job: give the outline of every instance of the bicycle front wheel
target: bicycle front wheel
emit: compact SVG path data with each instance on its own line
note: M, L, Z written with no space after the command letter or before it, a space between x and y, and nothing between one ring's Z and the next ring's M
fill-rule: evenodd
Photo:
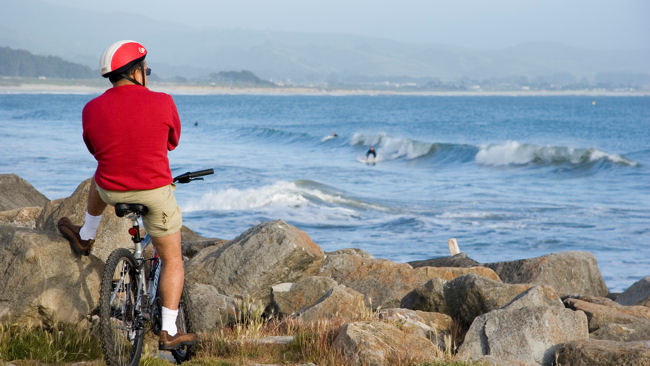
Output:
M138 287L137 265L133 254L125 248L119 248L111 253L105 265L101 283L100 298L100 328L102 349L108 365L138 365L142 349L144 334L144 325L141 317L137 309L141 308L137 303Z

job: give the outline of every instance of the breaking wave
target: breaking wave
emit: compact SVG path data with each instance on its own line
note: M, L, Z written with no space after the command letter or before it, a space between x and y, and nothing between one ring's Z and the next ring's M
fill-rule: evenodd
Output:
M366 135L355 132L350 141L350 145L367 147L374 146L378 155L378 161L395 160L399 159L412 160L435 157L436 161L457 162L464 162L473 161L480 165L491 166L517 166L532 165L543 166L567 164L574 166L586 165L596 162L604 162L616 165L635 166L639 164L621 155L609 153L595 148L577 148L565 146L546 146L531 144L523 144L516 141L511 141L501 144L480 145L436 143L420 141L408 138L390 136L386 134Z
M352 197L329 186L310 180L298 180L293 182L279 181L273 184L254 188L243 189L231 188L218 191L211 191L203 195L199 200L189 203L183 207L183 211L214 210L232 211L249 210L276 210L309 208L330 209L339 210L341 214L352 215L355 211L366 210L387 210L383 206Z
M531 144L522 144L516 141L510 141L503 144L498 144L481 146L475 157L475 161L479 164L490 166L525 165L533 164L538 165L557 165L561 164L582 165L600 161L604 161L615 164L633 166L639 165L638 163L631 161L620 155L616 154L610 154L595 148L577 148L561 146L542 146Z

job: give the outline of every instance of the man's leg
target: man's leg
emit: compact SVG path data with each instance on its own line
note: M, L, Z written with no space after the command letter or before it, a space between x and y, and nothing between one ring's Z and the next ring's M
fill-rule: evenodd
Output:
M184 272L181 248L181 234L179 230L178 232L162 237L152 238L152 241L163 263L159 286L162 298L162 305L167 308L173 310L177 310L180 300L182 292L184 280Z
M89 192L88 194L87 209L83 226L80 228L79 235L82 240L88 240L95 239L96 233L102 218L102 214L107 205L101 198L97 191L95 182L91 181Z
M87 204L87 209L84 222L82 226L74 225L68 217L63 217L57 222L57 226L62 235L68 239L73 250L78 254L85 255L89 255L91 249L93 245L97 230L100 224L102 218L102 214L107 204L101 198L96 188L96 184L93 179L90 183Z
M96 187L96 183L92 180L90 186L90 190L89 190L87 206L87 211L90 215L95 216L103 215L102 214L107 205L101 198L98 193Z
M176 325L176 319L178 315L180 301L182 293L184 281L184 272L181 248L181 236L180 230L175 233L167 236L162 237L152 238L153 243L162 261L162 268L159 286L162 299L162 309L161 314L162 320L162 324L159 342L159 349L168 350L175 349L183 345L190 345L196 343L197 339L195 334L178 332Z

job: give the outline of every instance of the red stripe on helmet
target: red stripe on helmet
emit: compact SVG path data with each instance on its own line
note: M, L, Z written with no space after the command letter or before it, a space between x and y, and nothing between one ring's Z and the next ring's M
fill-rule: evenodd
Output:
M111 71L118 69L134 60L135 60L144 56L147 54L146 48L140 44L136 42L127 42L118 47L115 51L111 59Z

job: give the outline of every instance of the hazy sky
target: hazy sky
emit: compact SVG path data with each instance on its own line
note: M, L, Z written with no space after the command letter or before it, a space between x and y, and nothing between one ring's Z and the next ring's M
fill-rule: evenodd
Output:
M475 48L500 48L533 41L550 41L594 49L650 49L650 1L646 0L456 0L443 1L433 0L166 0L112 0L108 2L81 0L44 0L51 3L101 12L122 11L200 28L225 28L355 34L422 43L438 43Z

